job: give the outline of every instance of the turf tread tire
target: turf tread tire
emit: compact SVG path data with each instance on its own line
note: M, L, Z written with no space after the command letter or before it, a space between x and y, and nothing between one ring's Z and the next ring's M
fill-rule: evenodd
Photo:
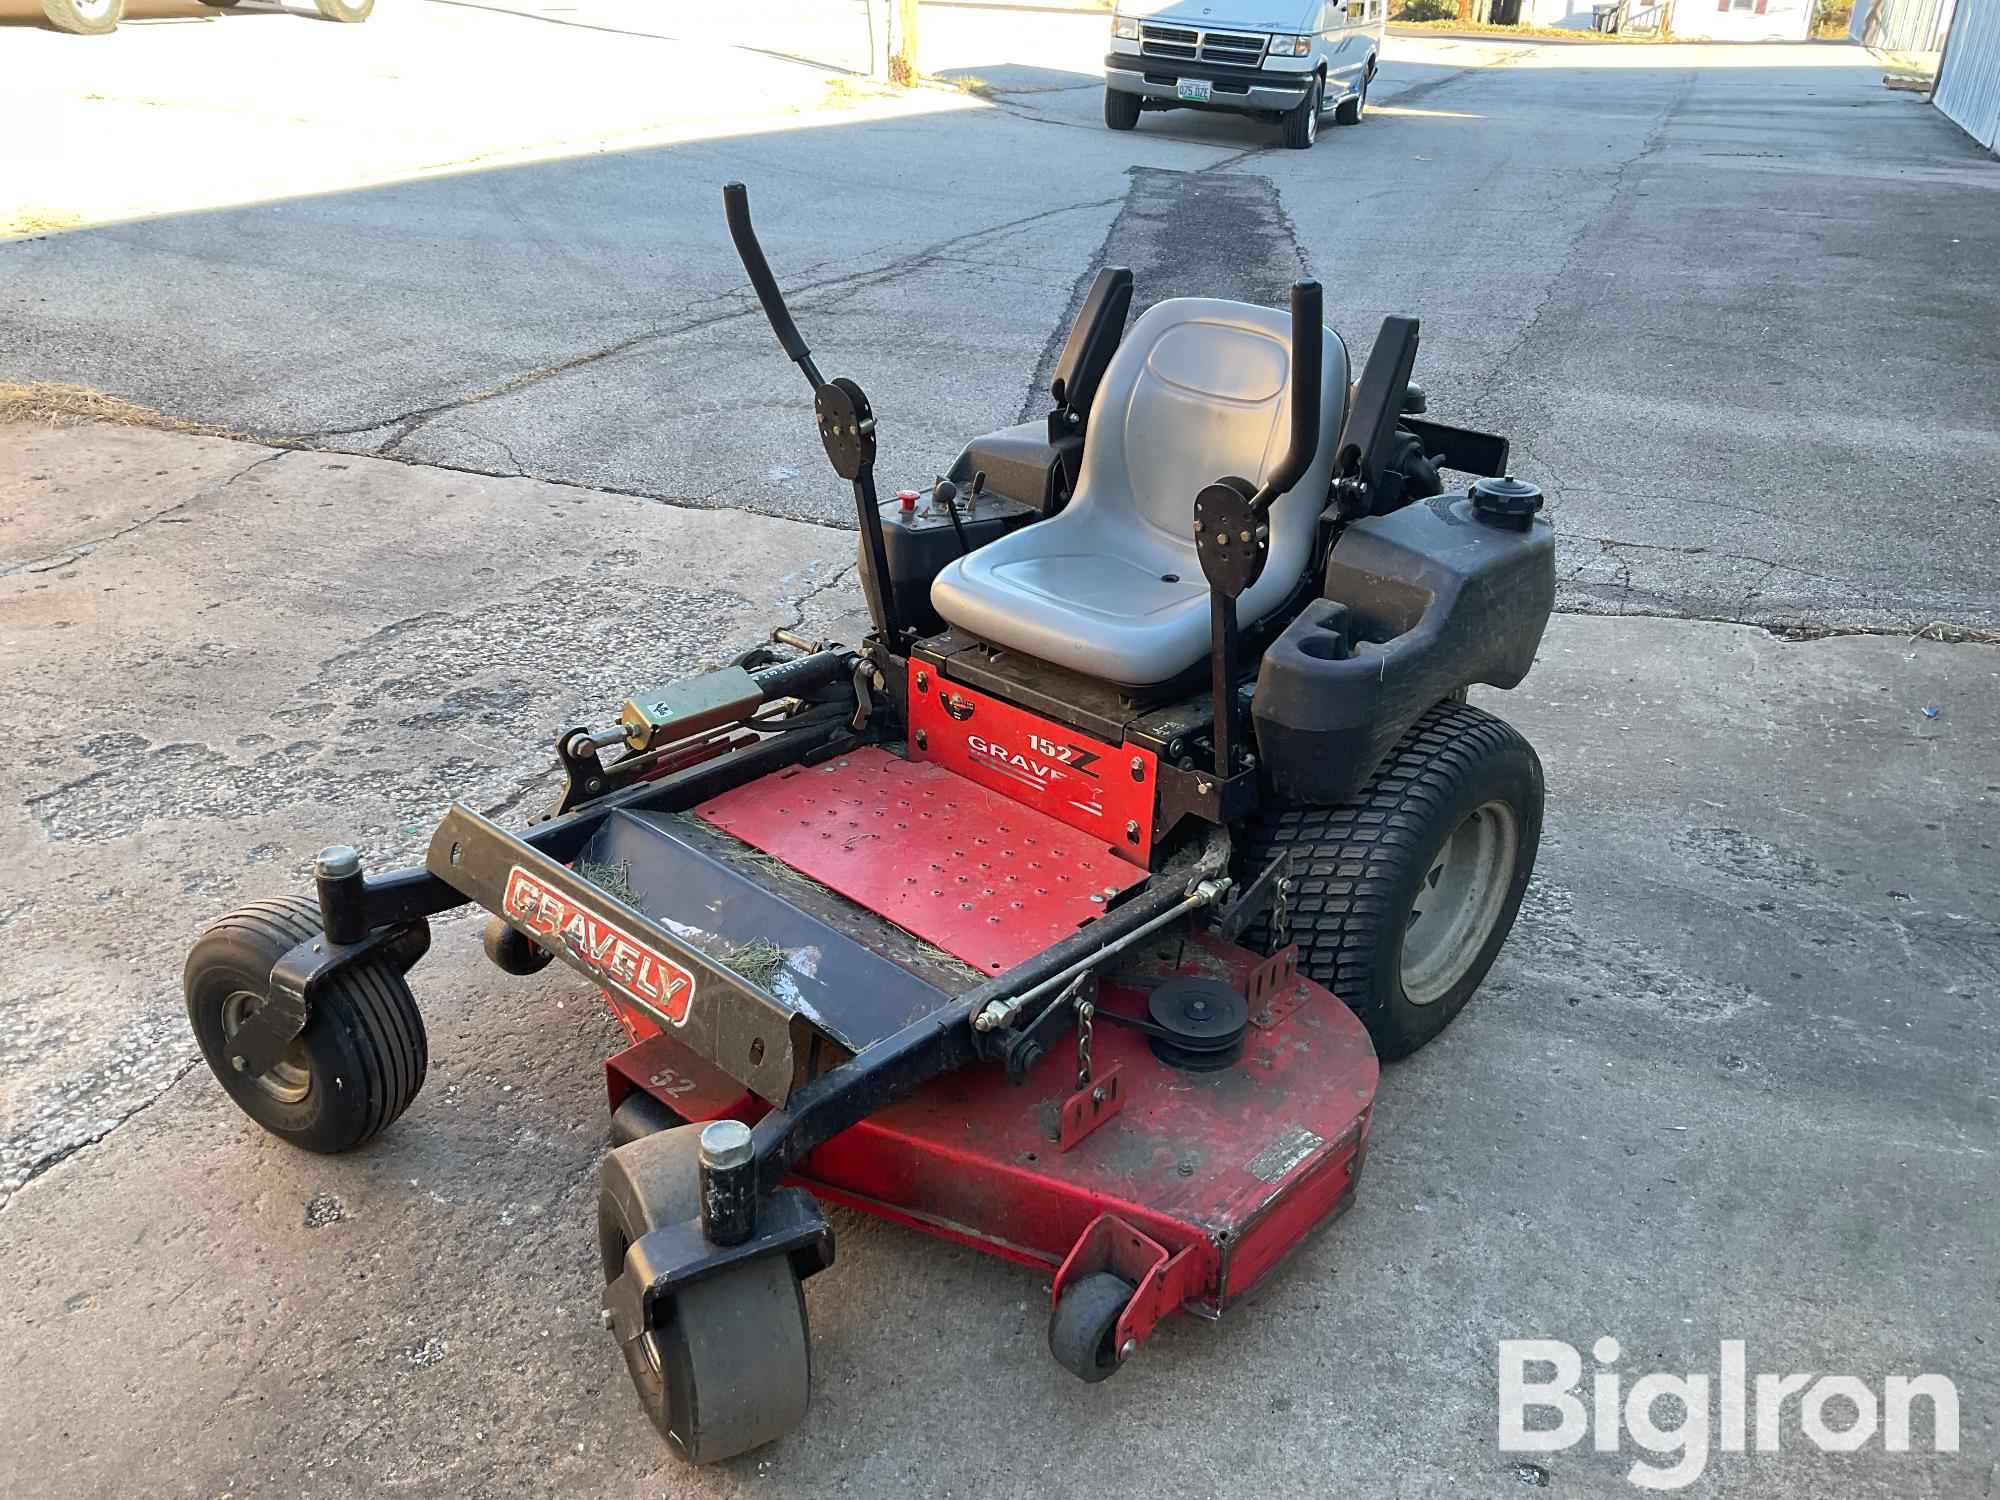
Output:
M1510 724L1477 708L1449 699L1427 710L1394 746L1354 800L1344 805L1277 808L1253 828L1246 871L1259 871L1286 848L1295 851L1290 929L1305 974L1341 998L1367 1026L1384 1059L1406 1057L1438 1034L1475 992L1509 933L1534 865L1541 827L1544 787L1541 766L1531 746ZM1517 818L1515 865L1495 924L1472 963L1446 996L1427 1006L1416 1006L1401 997L1401 942L1414 883L1460 818L1496 790L1507 790ZM1268 947L1269 927L1262 919L1248 934L1253 946Z

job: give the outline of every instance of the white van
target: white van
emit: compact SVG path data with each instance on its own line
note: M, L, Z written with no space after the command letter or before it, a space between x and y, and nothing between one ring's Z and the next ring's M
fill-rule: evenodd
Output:
M1261 115L1282 123L1286 146L1302 150L1313 145L1321 118L1330 113L1337 124L1357 124L1364 118L1369 84L1376 70L1386 26L1385 0L1117 0L1106 67L1105 121L1112 130L1131 130L1145 109L1202 108Z

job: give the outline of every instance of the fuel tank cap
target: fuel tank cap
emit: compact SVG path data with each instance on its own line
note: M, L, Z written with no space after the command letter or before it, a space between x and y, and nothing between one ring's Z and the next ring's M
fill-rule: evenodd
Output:
M1483 477L1473 483L1470 492L1476 514L1481 520L1493 525L1516 530L1528 530L1535 514L1544 507L1544 495L1539 487L1509 475L1501 478Z

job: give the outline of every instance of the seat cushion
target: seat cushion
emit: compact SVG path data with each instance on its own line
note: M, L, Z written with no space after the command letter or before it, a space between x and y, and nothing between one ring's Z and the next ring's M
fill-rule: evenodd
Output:
M1193 542L1192 507L1201 488L1228 474L1260 482L1288 445L1289 315L1215 299L1172 299L1142 313L1115 354L1093 404L1078 492L1059 515L1010 533L944 568L932 586L932 603L948 622L984 640L1120 686L1148 686L1170 680L1209 655L1208 591ZM1324 339L1322 428L1318 454L1299 484L1271 508L1271 552L1263 577L1238 600L1239 619L1248 626L1270 612L1288 595L1306 566L1344 410L1349 373L1344 347L1329 330Z
M1063 515L1010 533L950 565L933 585L932 600L945 619L980 638L1102 680L1127 686L1165 682L1208 653L1208 591L1192 547L1180 550L1145 530L1095 524L1087 515L1062 526Z

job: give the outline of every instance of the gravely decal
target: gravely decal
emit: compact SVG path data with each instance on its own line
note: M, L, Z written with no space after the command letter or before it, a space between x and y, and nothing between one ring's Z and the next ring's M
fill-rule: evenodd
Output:
M1000 770L1040 786L1051 788L1074 781L1074 773L1080 772L1094 782L1099 776L1087 768L1100 757L1078 746L1058 743L1039 736L1028 736L1036 753L1032 755L1017 751L977 734L970 734L964 740L968 749ZM1086 785L1079 788L1089 800L1072 801L1072 805L1094 817L1101 817L1103 812L1093 791Z
M677 1027L686 1021L694 991L694 979L688 970L545 883L523 867L516 866L510 871L505 894L504 915L535 937L561 944L585 970Z

